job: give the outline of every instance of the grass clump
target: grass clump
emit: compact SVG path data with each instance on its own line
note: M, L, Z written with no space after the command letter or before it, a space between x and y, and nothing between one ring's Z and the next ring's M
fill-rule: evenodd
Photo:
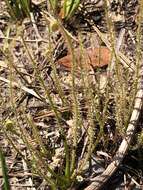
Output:
M55 1L49 0L51 7L52 11L53 9L54 14L57 14L59 12L60 17L65 20L67 20L73 16L73 15L76 11L80 3L80 0L67 0L61 1L53 0Z
M30 17L31 5L31 0L5 0L5 2L8 8L8 11L11 17L14 21L18 21L21 20L26 17Z

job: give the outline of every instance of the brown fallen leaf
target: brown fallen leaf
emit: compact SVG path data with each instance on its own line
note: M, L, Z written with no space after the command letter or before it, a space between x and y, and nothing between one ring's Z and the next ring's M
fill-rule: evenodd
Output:
M90 48L84 49L81 53L81 50L80 49L76 49L75 52L75 58L77 66L78 69L82 67L84 67L88 69L89 71L92 68L96 68L105 66L109 64L111 59L111 54L110 50L106 47L101 47L99 48ZM72 58L71 54L69 54L65 56L57 61L57 63L65 67L66 67L67 70L71 70L72 65Z

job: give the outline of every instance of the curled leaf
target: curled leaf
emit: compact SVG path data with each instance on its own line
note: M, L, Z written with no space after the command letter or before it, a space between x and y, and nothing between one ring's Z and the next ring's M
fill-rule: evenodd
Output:
M91 48L85 49L82 53L78 48L75 52L76 63L78 68L83 67L85 67L90 70L92 66L93 67L101 67L105 66L109 64L111 59L111 54L110 50L106 47L102 47L98 48ZM71 69L72 65L72 58L71 54L69 54L58 60L58 64L60 64L67 68L69 70Z

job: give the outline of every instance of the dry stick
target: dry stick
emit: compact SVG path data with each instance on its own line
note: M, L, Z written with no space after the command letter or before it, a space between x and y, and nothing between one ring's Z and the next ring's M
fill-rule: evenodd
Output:
M118 168L124 157L126 153L131 142L133 136L135 132L136 126L139 118L140 112L143 104L142 100L143 102L143 57L141 61L142 61L140 71L140 75L138 85L138 90L136 94L134 106L133 110L128 127L126 133L126 134L112 162L108 166L104 172L100 175L92 179L95 182L93 182L86 188L83 190L98 190L102 188L106 183L108 180Z

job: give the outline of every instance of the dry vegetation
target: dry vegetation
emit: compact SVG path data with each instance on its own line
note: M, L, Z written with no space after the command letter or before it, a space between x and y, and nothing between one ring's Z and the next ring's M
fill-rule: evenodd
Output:
M0 7L0 119L0 156L1 160L0 167L0 188L6 190L64 190L129 189L143 189L143 133L142 129L143 123L142 105L143 93L143 61L142 57L143 43L142 35L143 31L143 4L142 0L102 1L83 0L45 1L15 1L1 0Z

